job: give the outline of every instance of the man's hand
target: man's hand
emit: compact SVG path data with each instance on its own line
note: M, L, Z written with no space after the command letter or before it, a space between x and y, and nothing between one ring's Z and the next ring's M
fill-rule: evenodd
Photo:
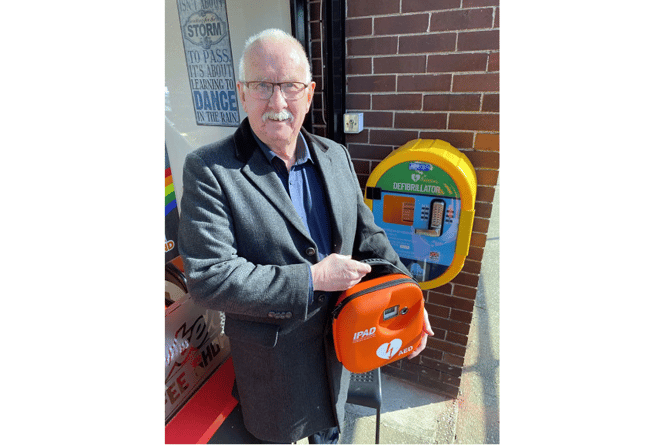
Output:
M343 291L348 289L360 282L365 275L371 271L371 267L367 264L352 260L350 255L331 254L318 263L311 266L314 290L329 291Z
M421 341L417 348L408 356L408 359L412 359L421 353L425 349L428 337L429 336L434 336L434 332L432 331L428 316L427 310L424 310L424 316L423 335Z

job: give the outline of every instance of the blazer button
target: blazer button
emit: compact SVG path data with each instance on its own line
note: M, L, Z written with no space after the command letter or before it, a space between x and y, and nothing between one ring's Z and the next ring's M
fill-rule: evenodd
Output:
M275 312L269 312L268 315L269 318L275 318L276 316Z
M325 294L320 294L318 297L318 302L321 303L325 302L326 297Z
M316 249L315 249L312 247L308 247L306 250L306 254L309 256L314 256L316 253Z
M292 318L292 312L289 311L285 313L285 318L288 319Z

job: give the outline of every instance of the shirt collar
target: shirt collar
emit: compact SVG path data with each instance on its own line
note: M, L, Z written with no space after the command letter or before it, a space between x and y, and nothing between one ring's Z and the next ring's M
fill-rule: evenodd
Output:
M308 146L304 137L301 132L297 134L298 136L296 147L296 161L294 165L299 165L305 163L309 161L313 162ZM252 131L253 136L256 141L270 164L273 164L273 160L277 158L281 159L264 143L258 138L256 134Z

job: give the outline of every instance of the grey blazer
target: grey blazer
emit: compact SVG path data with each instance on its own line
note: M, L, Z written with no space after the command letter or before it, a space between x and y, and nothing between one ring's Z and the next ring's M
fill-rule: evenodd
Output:
M338 293L316 292L312 304L308 302L310 266L317 261L316 244L310 237L278 177L253 138L249 123L246 119L231 137L198 149L187 156L184 167L178 249L184 260L189 292L199 305L226 313L225 332L230 340L238 393L246 428L259 439L280 442L294 442L317 431L337 425L343 426L344 410L350 375L336 359L331 335L325 330ZM372 213L365 204L349 154L342 145L302 130L317 168L321 172L331 212L332 251L359 259L375 257L384 258L404 269L382 229L374 224Z

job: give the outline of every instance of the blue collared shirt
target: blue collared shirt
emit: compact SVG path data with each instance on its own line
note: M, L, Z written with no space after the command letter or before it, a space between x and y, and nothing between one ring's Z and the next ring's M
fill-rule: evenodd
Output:
M288 172L285 163L265 144L254 134L254 137L270 163L274 168L304 225L317 247L317 257L319 261L323 259L331 253L331 235L329 207L326 201L326 197L322 180L312 158L303 135L300 133L297 141L296 152L296 162ZM313 280L309 272L309 303L313 303Z

